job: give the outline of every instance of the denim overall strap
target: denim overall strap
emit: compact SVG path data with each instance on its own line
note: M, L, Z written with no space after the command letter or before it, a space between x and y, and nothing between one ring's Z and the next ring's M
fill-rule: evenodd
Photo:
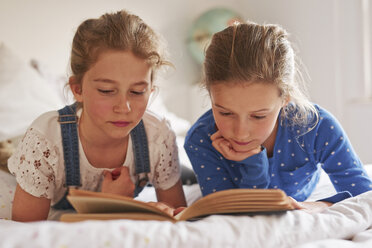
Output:
M58 110L59 114L58 122L60 123L61 129L62 140L64 157L65 169L66 184L64 185L67 189L67 190L63 198L57 203L52 208L59 209L67 209L72 208L71 204L67 201L66 197L68 193L69 186L80 186L80 175L79 152L79 144L77 128L77 124L78 118L76 115L76 103L73 104Z
M134 193L134 197L138 196L138 194L142 191L144 186L148 183L148 177L147 175L150 171L150 163L148 145L146 133L143 121L142 119L137 126L130 133L132 141L132 146L134 155L135 165L135 172L137 179L137 181Z

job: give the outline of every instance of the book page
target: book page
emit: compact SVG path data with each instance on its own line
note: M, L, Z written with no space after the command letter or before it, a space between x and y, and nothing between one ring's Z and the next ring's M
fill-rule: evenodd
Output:
M165 221L169 221L176 222L174 221L176 220L171 217L152 213L136 212L132 212L128 213L89 213L75 214L71 213L63 214L60 219L60 221L67 222L74 222L88 220L113 220L119 219L142 220L152 220Z
M175 217L178 220L186 220L195 217L213 214L238 213L265 212L270 212L283 211L293 209L290 201L284 192L278 189L230 189L210 194L198 200Z
M157 214L173 218L174 217L167 214L167 213L159 209L144 202L138 201L131 198L113 194L108 194L100 192L95 192L82 190L70 189L69 196L68 194L67 198L78 213L110 213L133 212L155 213Z

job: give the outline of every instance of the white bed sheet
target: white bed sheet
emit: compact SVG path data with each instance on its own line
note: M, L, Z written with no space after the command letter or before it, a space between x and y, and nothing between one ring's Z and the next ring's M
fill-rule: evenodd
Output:
M118 220L110 221L88 221L76 223L64 223L53 221L38 222L27 224L14 222L7 220L0 220L0 247L130 247L337 247L372 247L372 229L366 230L372 226L372 190L354 198L348 199L331 207L322 213L310 214L300 210L290 211L280 215L232 216L211 216L195 222L179 222L174 224L170 222Z
M56 247L60 248L81 247L299 247L303 248L314 247L335 247L339 248L350 247L372 247L372 190L356 197L348 199L334 205L321 213L311 214L298 210L291 211L278 215L232 216L211 216L195 222L179 222L174 224L170 222L118 220L110 221L88 221L76 223L63 223L55 221L44 221L25 224L2 219L0 223L0 247ZM192 186L184 186L188 202L192 202L201 196L197 185ZM316 191L319 197L322 192L327 191L330 185L326 184L327 179L322 176L320 184ZM138 198L144 200L152 200L153 194L149 188ZM365 167L371 176L372 166Z

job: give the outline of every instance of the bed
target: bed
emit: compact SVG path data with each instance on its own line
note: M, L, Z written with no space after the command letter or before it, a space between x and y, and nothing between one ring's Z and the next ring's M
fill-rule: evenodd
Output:
M11 215L11 206L16 184L14 177L5 171L0 170L0 247L56 247L60 248L81 247L339 247L372 247L372 191L360 195L336 204L321 213L311 214L298 210L290 211L280 214L245 216L215 215L207 217L197 221L179 222L174 224L170 222L150 221L117 220L109 221L89 221L74 223L64 223L56 221L44 221L29 223L20 223L9 220ZM0 142L16 142L32 120L41 113L64 105L62 98L57 92L62 92L62 84L64 80L59 77L50 76L37 61L33 61L33 69L29 64L21 60L6 46L0 42ZM158 101L153 103L152 108L160 111L170 119L171 124L176 131L178 143L180 147L180 161L185 166L190 166L187 158L182 148L183 138L189 123L172 113L168 112L163 103ZM308 200L314 200L331 195L335 191L324 172L316 189ZM197 184L183 185L188 205L202 196ZM155 201L154 189L147 186L137 199L145 201ZM365 165L368 175L372 176L372 164ZM43 89L43 94L34 89Z
M300 210L289 211L282 214L246 216L236 216L220 215L210 216L200 220L191 222L178 222L174 224L166 221L140 221L124 220L102 221L88 221L73 223L64 223L56 221L45 221L30 223L19 223L4 219L0 219L0 247L58 247L62 248L77 247L339 247L372 247L372 190L356 197L348 199L334 205L322 213L310 214ZM326 174L322 174L320 182L312 197L318 197L333 191ZM195 201L201 195L198 185L184 185L188 203ZM0 180L6 183L7 191L10 196L15 184L10 175L0 171ZM140 200L153 200L154 194L152 187L147 187L139 197ZM367 172L372 175L372 165L366 165ZM0 202L8 196L2 194Z

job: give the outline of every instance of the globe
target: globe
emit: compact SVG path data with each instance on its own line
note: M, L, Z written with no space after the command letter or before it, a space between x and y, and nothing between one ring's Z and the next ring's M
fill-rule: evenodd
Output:
M192 56L198 64L203 64L204 58L205 50L210 41L213 34L222 30L231 25L236 21L242 22L242 19L239 14L238 14L232 10L224 8L215 8L205 12L196 19L193 23L189 32L188 37L188 48Z

